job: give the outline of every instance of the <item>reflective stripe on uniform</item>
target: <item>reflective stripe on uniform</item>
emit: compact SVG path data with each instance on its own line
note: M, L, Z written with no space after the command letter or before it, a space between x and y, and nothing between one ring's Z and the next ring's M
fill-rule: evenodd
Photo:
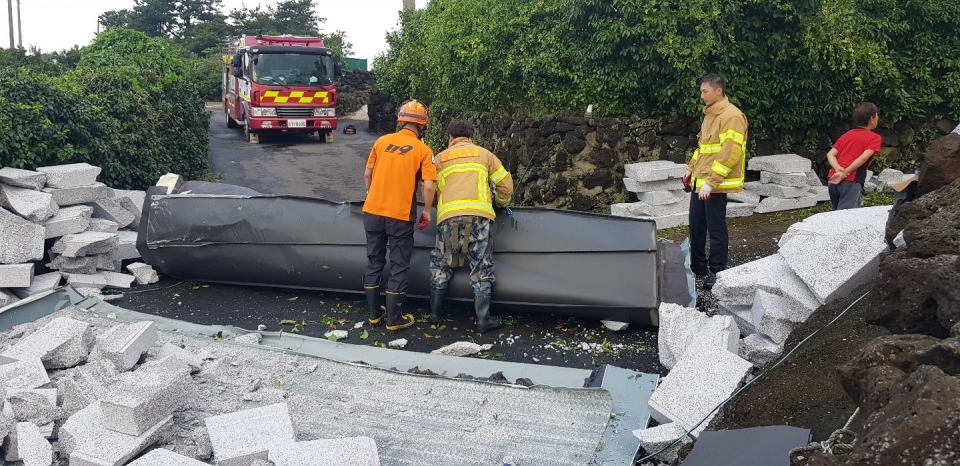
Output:
M439 204L437 216L440 217L452 212L467 210L479 211L493 215L496 215L492 207L489 203L483 203L471 200L466 200L464 201L454 201L447 203L443 203Z
M498 183L504 179L509 173L505 169L502 165L501 167L492 174L490 178L494 183Z
M714 161L712 167L712 171L725 178L730 174L731 168L724 165L717 161Z
M732 129L729 129L725 132L720 134L719 139L722 144L725 140L730 139L741 146L745 145L745 138L743 134L736 131Z
M454 211L475 210L495 215L489 196L489 187L490 177L486 165L478 163L458 163L445 168L438 173L438 185L440 189L440 196L438 202L438 217ZM449 202L443 202L443 188L446 184L446 178L455 173L469 173L474 171L477 175L477 199L461 199ZM506 172L502 167L494 174L500 176L500 169L504 172L500 179L506 176Z

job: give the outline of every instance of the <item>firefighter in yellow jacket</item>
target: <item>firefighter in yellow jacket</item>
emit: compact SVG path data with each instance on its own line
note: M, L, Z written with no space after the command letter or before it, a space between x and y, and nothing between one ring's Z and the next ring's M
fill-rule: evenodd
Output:
M728 259L728 235L726 219L727 194L743 191L744 177L743 163L746 151L747 121L743 113L725 96L726 78L720 75L710 75L703 78L700 88L705 117L699 135L699 145L687 167L688 171L683 183L692 188L689 215L689 220L692 272L704 278L703 288L710 290L716 282L715 274L726 268ZM708 230L710 239L710 250L709 261L705 251Z
M496 216L493 206L505 207L509 205L513 192L513 179L495 154L471 142L475 130L470 122L453 120L448 127L448 149L436 155L434 160L438 174L437 233L435 249L431 252L430 321L437 324L442 318L442 305L446 290L455 268L468 263L470 268L470 280L474 293L477 329L482 333L502 327L502 322L490 314L492 285L495 281L490 238L491 226ZM421 230L429 222L429 218L421 218Z

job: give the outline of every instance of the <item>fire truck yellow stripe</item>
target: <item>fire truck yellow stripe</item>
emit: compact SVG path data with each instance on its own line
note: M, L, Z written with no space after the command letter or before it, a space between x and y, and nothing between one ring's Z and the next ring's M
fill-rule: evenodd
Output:
M285 96L281 96L283 97L277 97L274 101L274 102L279 103L286 103L289 99L289 97Z
M313 99L313 97L303 97L299 99L299 103L312 103Z
M263 96L267 98L277 97L279 95L280 91L274 90L269 90L271 91L266 91Z
M303 91L294 91L289 94L289 97L295 98L299 98L303 97L304 93Z

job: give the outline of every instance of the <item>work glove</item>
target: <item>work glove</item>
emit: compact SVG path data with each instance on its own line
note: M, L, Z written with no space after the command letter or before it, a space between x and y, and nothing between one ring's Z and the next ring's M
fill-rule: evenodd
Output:
M422 231L430 224L431 218L430 214L426 211L425 211L420 214L419 219L418 229Z
M688 170L683 178L683 186L684 186L683 190L688 193L692 191L691 184L690 186L691 181L692 173Z
M709 200L713 187L708 183L703 183L703 185L700 189L699 194L699 199L704 201Z

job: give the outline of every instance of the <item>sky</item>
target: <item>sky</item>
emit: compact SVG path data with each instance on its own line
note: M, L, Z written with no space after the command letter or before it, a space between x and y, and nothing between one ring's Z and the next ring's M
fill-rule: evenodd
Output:
M34 45L45 51L56 51L70 48L75 45L87 45L93 40L97 27L97 17L106 11L133 7L133 0L20 0L23 43L24 48ZM339 1L317 0L315 4L320 15L328 20L320 26L323 32L346 30L348 41L353 44L353 57L372 60L376 55L386 50L385 32L398 26L398 12L402 7L402 0L343 0ZM6 2L1 2L0 11L0 46L9 48L9 32ZM252 8L259 4L266 6L277 3L272 0L223 0L225 11L245 5ZM428 0L415 0L418 8L424 8ZM14 16L14 28L16 28L16 0L13 0Z

